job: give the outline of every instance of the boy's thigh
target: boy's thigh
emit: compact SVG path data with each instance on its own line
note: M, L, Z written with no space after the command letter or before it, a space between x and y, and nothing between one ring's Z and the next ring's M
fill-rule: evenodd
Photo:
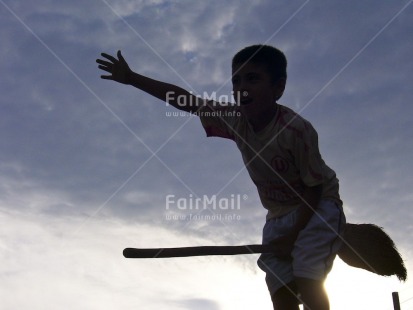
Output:
M271 254L262 254L258 261L258 265L266 274L265 280L269 291L271 296L272 296L281 288L294 281L294 277L292 265L292 260L281 259Z
M292 259L281 259L271 254L262 254L258 261L258 265L266 274L266 280L269 291L272 295L280 288L291 282L297 277L319 280L324 279L330 270L337 252L341 245L341 239L339 235L344 230L345 224L345 218L340 205L328 200L321 201L316 214L313 215L305 229L299 234L292 253ZM294 224L295 220L295 214L293 212L283 217L268 221L264 227L263 232L263 244L267 244L288 232Z
M294 277L291 258L280 258L273 254L269 253L263 253L258 260L258 265L266 274L266 282L271 295L272 297L276 291L287 284L293 282ZM269 244L274 240L287 234L291 231L291 227L295 224L295 216L293 211L281 217L272 219L267 221L263 229L263 235L262 244Z
M292 265L294 276L304 278L316 280L323 280L330 271L337 253L342 244L342 233L344 232L346 220L341 205L329 200L322 200L319 205L316 211L303 231L300 232L294 246L292 253L293 260Z

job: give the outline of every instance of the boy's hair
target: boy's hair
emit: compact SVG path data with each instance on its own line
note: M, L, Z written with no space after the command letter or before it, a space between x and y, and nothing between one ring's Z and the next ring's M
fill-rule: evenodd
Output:
M287 60L283 52L276 48L271 46L258 44L246 47L238 52L232 59L232 67L249 62L257 64L263 64L267 68L270 75L274 81L279 80L277 79L282 78L287 79L286 67L287 69Z

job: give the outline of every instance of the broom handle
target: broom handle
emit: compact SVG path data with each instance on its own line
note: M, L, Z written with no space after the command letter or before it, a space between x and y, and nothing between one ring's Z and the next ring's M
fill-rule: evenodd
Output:
M233 255L246 254L269 253L277 253L277 248L273 245L265 245L255 244L253 245L229 246L206 246L190 247L168 248L124 248L123 254L125 258L162 258L181 257L196 256L219 255Z

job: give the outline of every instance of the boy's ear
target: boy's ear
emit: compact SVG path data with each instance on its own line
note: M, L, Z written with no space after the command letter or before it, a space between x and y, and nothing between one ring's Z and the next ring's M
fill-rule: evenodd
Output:
M275 97L279 99L282 96L286 86L286 79L284 78L280 78L274 82L274 84L273 88Z

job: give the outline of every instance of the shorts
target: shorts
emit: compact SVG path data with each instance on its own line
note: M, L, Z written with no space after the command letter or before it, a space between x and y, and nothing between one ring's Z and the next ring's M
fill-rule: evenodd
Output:
M299 234L295 243L291 254L291 258L279 258L273 254L266 253L261 255L258 261L258 265L266 274L266 282L271 296L280 288L293 281L295 277L299 277L316 280L324 280L331 269L336 255L342 243L341 235L344 231L346 220L343 212L342 205L330 200L321 200L316 213L312 216L307 225ZM263 244L269 244L273 240L289 232L294 224L296 217L296 211L293 211L283 216L268 220L263 229Z

